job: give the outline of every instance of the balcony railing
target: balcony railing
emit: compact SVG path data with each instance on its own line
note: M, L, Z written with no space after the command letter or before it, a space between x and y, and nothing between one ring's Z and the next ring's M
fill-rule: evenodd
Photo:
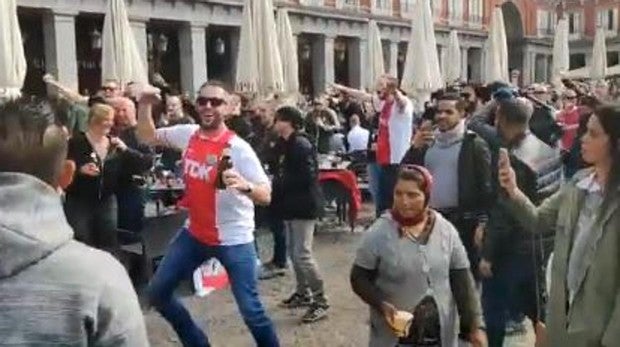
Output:
M337 0L336 3L336 7L340 9L344 9L357 12L361 11L360 1L358 0Z
M553 36L554 34L554 29L552 28L539 28L538 31L538 36L540 37L544 37Z
M372 5L371 12L374 14L387 16L391 16L392 15L392 11L391 0L372 0Z
M583 36L581 32L575 32L573 33L569 33L569 40L580 40L582 37Z
M299 2L301 5L314 7L320 7L324 6L325 2L324 0L299 0Z

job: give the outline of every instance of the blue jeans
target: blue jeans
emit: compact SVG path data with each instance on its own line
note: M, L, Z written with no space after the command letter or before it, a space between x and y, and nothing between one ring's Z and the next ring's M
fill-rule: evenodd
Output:
M272 260L275 265L279 267L286 267L287 259L287 242L284 223L281 219L272 216L270 217L269 226L272 232L273 236L274 247L273 252L273 258Z
M372 197L373 202L377 205L379 198L379 185L380 167L376 162L372 162L367 164L369 191Z
M377 193L378 197L377 201L375 202L377 217L379 217L383 212L392 208L393 200L393 192L396 181L399 165L397 164L393 164L389 165L379 165L378 189Z
M231 284L232 291L244 320L259 347L279 347L279 341L272 322L266 313L260 300L257 288L257 280L256 253L252 243L230 246L208 246L195 239L184 227L175 237L169 246L166 254L148 288L148 296L151 303L158 311L173 327L185 347L205 347L210 346L207 336L195 323L187 310L173 294L180 281L191 278L193 271L206 260L213 257L219 260L226 270Z

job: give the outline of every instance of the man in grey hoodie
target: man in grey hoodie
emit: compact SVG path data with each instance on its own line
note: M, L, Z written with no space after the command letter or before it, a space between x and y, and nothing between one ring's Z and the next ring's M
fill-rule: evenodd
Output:
M143 316L135 293L123 266L108 254L73 241L73 231L66 221L59 192L71 182L76 165L66 160L67 148L66 132L39 109L18 103L0 104L0 345L23 346L148 346Z

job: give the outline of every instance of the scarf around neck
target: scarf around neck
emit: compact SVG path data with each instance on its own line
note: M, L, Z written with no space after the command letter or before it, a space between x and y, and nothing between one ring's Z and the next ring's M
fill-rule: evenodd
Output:
M463 119L453 128L445 132L443 132L436 130L435 136L437 144L443 147L448 147L454 144L463 140L466 130L465 124L465 120Z

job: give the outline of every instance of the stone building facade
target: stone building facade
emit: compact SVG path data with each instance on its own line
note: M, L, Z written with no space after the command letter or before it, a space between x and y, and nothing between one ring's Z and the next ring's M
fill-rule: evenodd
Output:
M367 52L367 24L370 18L377 20L381 32L386 70L395 75L402 74L414 0L275 0L275 7L287 7L298 46L302 91L311 94L319 92L333 81L358 86L363 82ZM192 93L208 78L215 78L230 82L234 80L241 22L242 0L126 0L131 25L145 64L151 73L160 73L175 89ZM26 86L33 93L42 88L41 75L46 71L55 75L61 83L85 92L91 91L100 85L100 41L106 0L17 0L29 67ZM461 45L463 78L472 81L482 81L486 28L494 6L503 6L510 52L510 66L523 71L523 83L547 79L551 57L551 31L545 31L543 17L553 20L556 7L548 1L536 0L432 0L440 61L444 60L449 31L458 30ZM594 1L597 9L605 7L602 0L582 0L580 4L566 5L566 12L582 11L583 29L574 41L575 53L586 52L593 28L591 22L593 7L582 3ZM613 1L615 10L614 25L617 32L617 2Z

